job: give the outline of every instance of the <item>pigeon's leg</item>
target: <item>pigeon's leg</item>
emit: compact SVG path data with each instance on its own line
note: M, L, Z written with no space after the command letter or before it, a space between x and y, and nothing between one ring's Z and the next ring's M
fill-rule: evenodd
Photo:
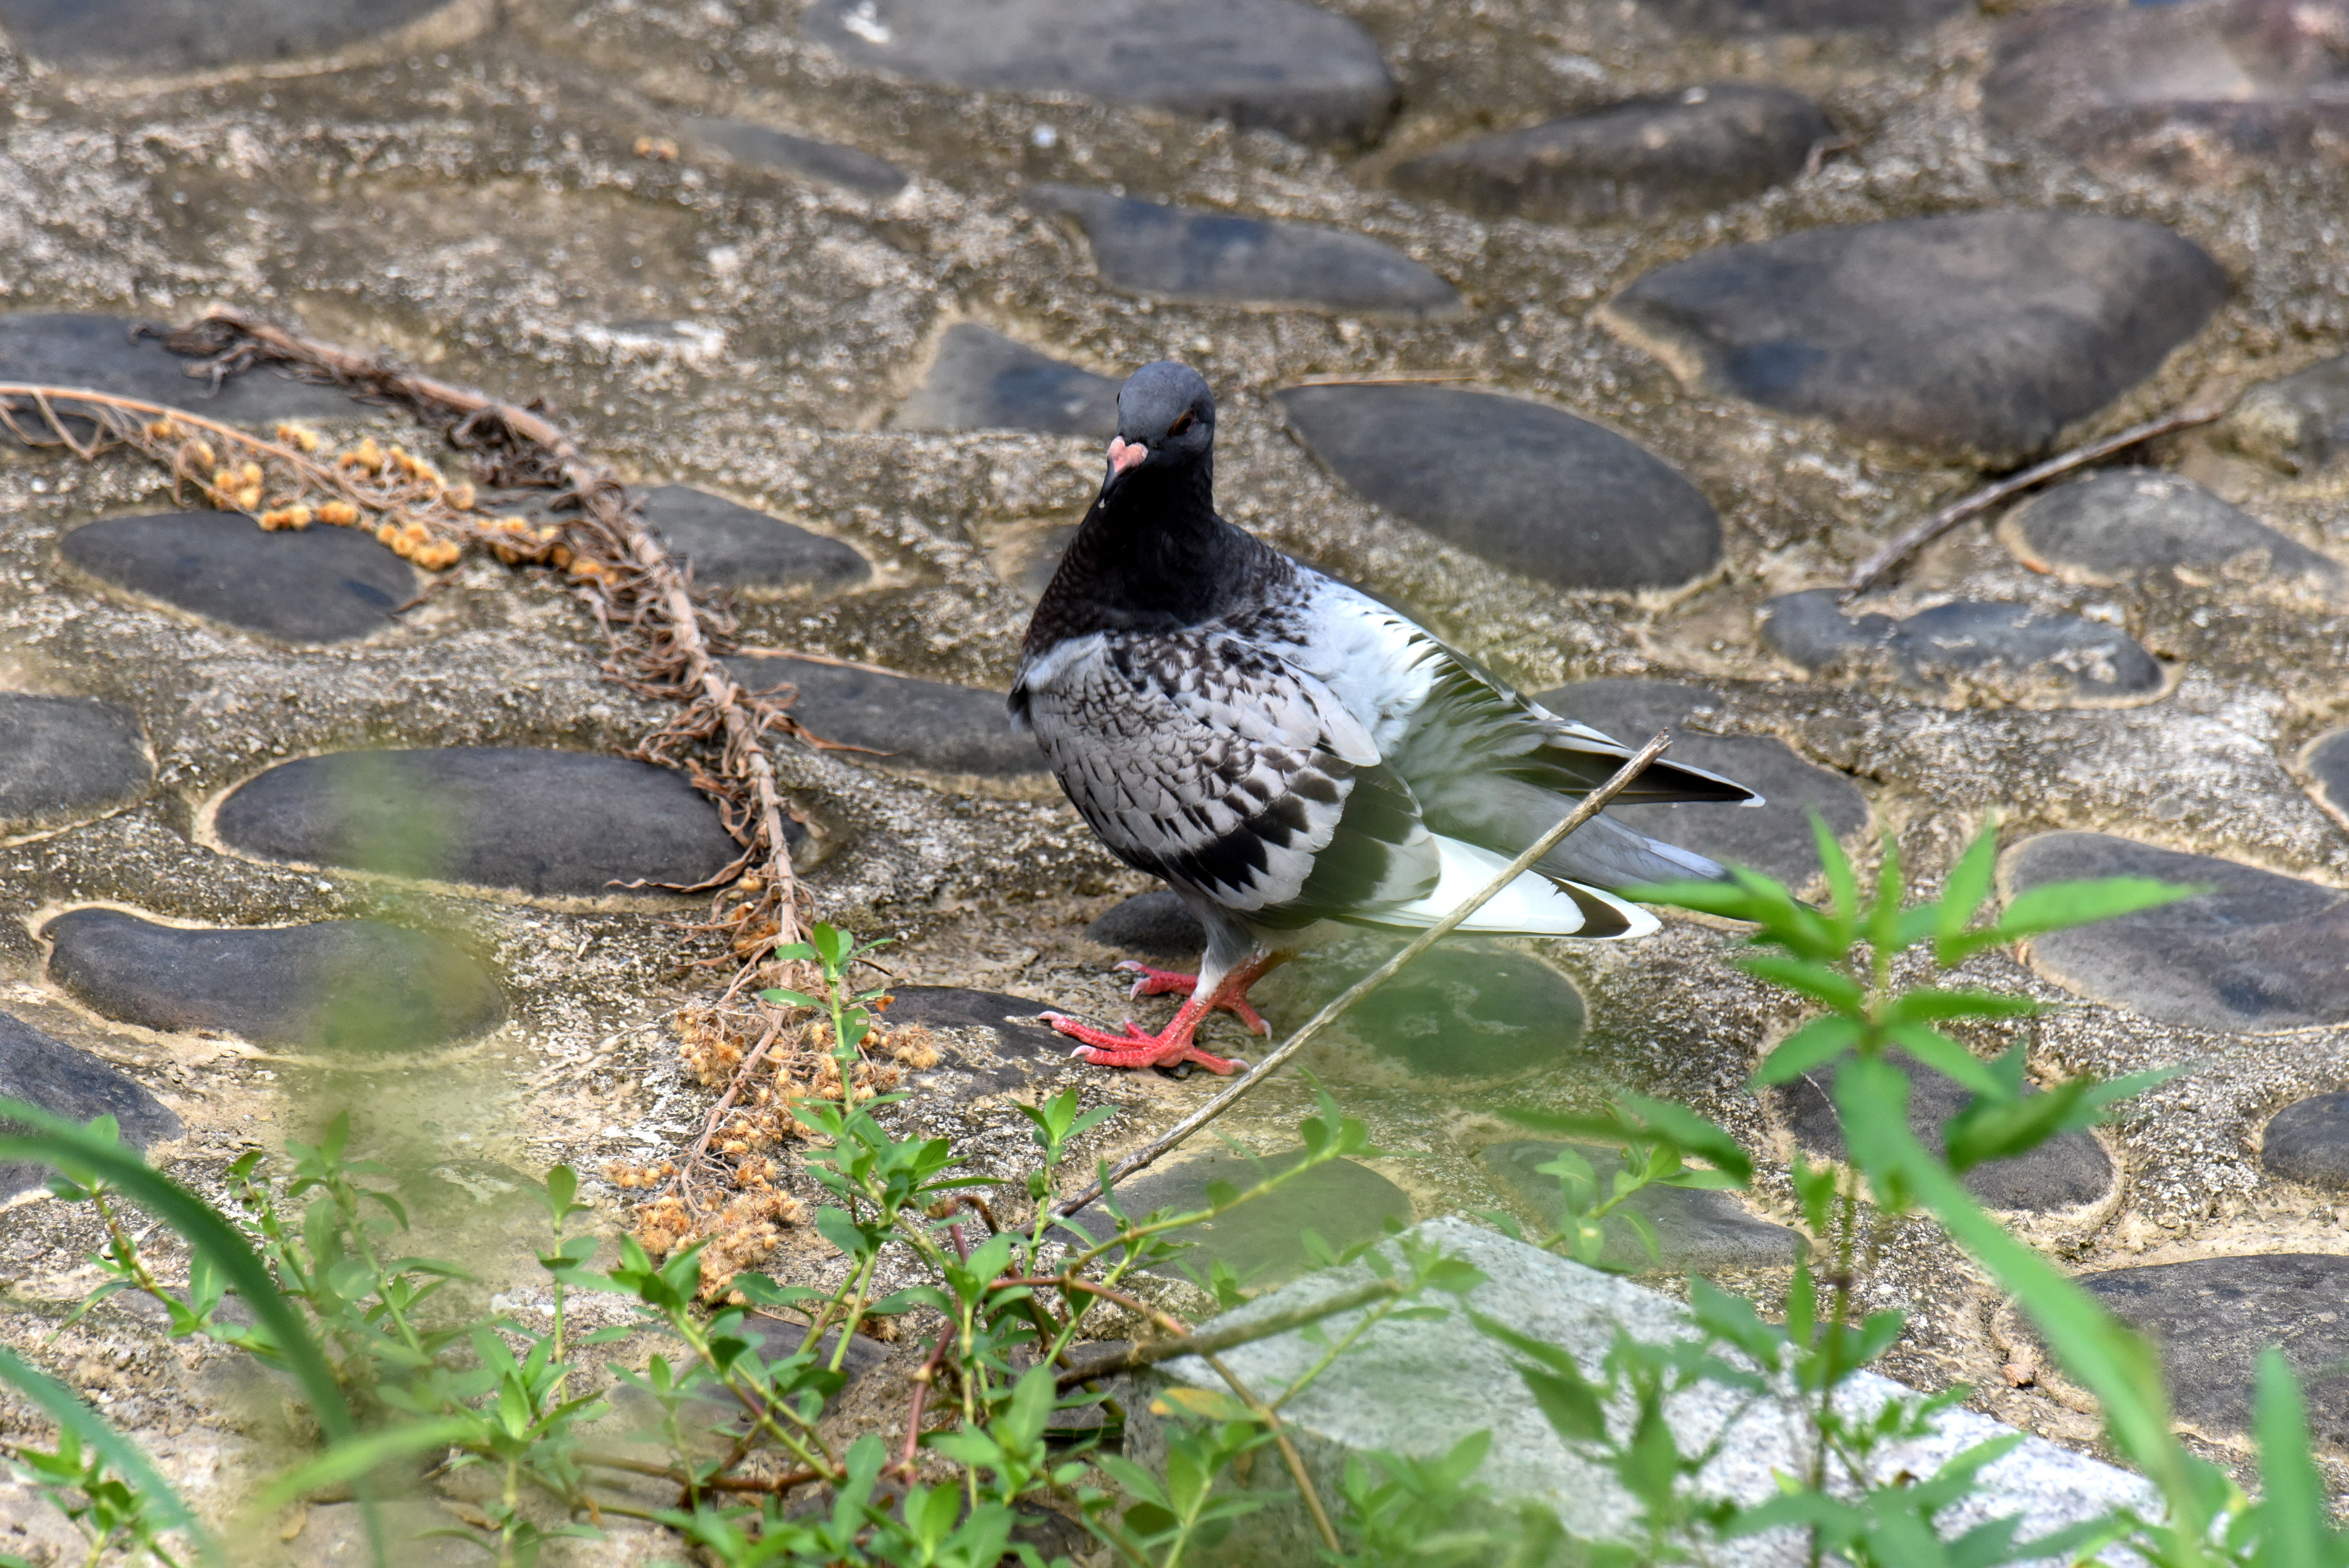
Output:
M1253 1034L1269 1037L1269 1026L1245 998L1246 991L1265 974L1294 955L1286 952L1275 952L1233 972L1232 979L1240 982L1236 992L1228 981L1209 1006L1233 1012ZM1119 963L1117 969L1139 975L1129 995L1135 999L1155 995L1174 994L1188 997L1195 993L1197 984L1196 975L1159 969L1133 961Z
M1281 953L1253 955L1249 961L1226 973L1203 999L1195 985L1171 1022L1155 1037L1128 1019L1122 1035L1092 1027L1067 1016L1049 1013L1042 1016L1052 1027L1081 1043L1076 1054L1093 1065L1124 1068L1169 1067L1188 1060L1225 1077L1240 1069L1244 1063L1209 1054L1192 1043L1195 1031L1213 1009L1240 1004L1249 987L1268 970L1292 954Z

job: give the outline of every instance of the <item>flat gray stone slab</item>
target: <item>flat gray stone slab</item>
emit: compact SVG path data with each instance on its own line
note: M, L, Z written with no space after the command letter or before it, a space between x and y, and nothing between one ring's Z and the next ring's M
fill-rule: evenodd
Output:
M2056 881L2117 876L2147 877L2214 890L2163 907L2033 939L2024 953L2030 967L2070 989L2158 1020L2193 1027L2257 1034L2349 1023L2349 975L2341 959L2349 937L2349 893L2213 857L2159 849L2116 836L2085 832L2057 832L2036 836L2009 849L2002 858L2002 882L2013 893Z
M1630 677L1588 680L1535 693L1535 699L1553 711L1636 744L1662 728L1672 731L1672 758L1730 777L1761 793L1766 803L1756 808L1692 803L1609 808L1609 815L1651 837L1694 850L1722 862L1748 866L1799 888L1822 872L1808 814L1817 811L1839 839L1861 832L1870 820L1868 801L1848 776L1806 760L1775 737L1690 732L1685 727L1701 713L1709 730L1716 727L1726 699L1705 688L1665 681Z
M0 838L90 816L141 797L151 783L152 773L137 716L119 705L91 699L0 691Z
M2287 1106L2269 1119L2261 1138L2261 1165L2270 1174L2337 1191L2349 1191L2349 1093L2335 1092L2313 1096Z
M2133 1267L2083 1274L2076 1281L2117 1315L2152 1337L2159 1351L2176 1414L2213 1435L2243 1434L2249 1428L2253 1369L2261 1350L2275 1345L2302 1380L2317 1441L2336 1447L2349 1441L2349 1377L2340 1367L2349 1350L2349 1316L2340 1310L2349 1293L2349 1257L2303 1253L2271 1253Z
M2319 737L2303 750L2301 761L2314 783L2314 796L2322 807L2345 824L2349 824L2349 730L2335 730Z
M130 337L135 318L88 314L21 312L0 314L0 380L71 387L188 408L227 422L249 424L286 418L349 418L357 410L348 397L330 387L297 381L265 369L237 377L212 393L207 380L185 376L189 361L168 351L157 336ZM59 13L100 14L115 8L102 4L84 5L80 0L54 0ZM9 15L11 5L42 5L44 0L0 0L0 26L22 42ZM37 429L37 417L20 421ZM0 440L15 446L14 438L0 433ZM87 422L77 425L78 433L88 431Z
M961 987L904 986L893 989L891 1003L881 1016L888 1028L918 1024L936 1036L942 1060L934 1068L907 1069L912 1084L929 1099L965 1100L1021 1089L1068 1069L1073 1040L1034 1020L1052 1005L1032 999Z
M1541 960L1488 939L1456 936L1438 944L1380 989L1373 1001L1350 1012L1336 1029L1359 1043L1369 1075L1381 1081L1444 1085L1501 1081L1569 1069L1586 1026L1588 1010L1573 982ZM1369 934L1317 945L1260 983L1251 995L1279 1034L1305 1019L1387 959L1404 941L1389 934Z
M1610 327L1664 359L1683 380L1790 414L1825 417L1850 434L2006 460L2045 448L2068 423L2093 413L2155 370L2169 351L2196 333L2230 292L2227 273L2195 243L2152 223L2073 212L2007 210L1806 230L1767 241L1720 247L1645 274L1601 312Z
M2252 387L2239 400L2222 425L2239 448L2293 472L2318 468L2349 454L2349 355L2321 362L2292 375Z
M1643 6L1680 28L1713 35L1813 34L1853 31L1907 32L1928 26L1971 6L1971 0L1642 0Z
M449 0L0 0L0 28L36 57L76 72L103 75L175 73L280 61L317 55L403 28L442 8Z
M220 802L212 826L225 847L261 859L508 890L534 897L597 897L626 892L631 882L690 886L708 881L741 854L714 807L682 774L631 759L589 753L499 748L334 753L280 764L239 785Z
M726 117L687 117L678 123L684 135L743 166L780 172L807 181L880 199L894 196L907 184L907 175L894 164L855 149L787 133L755 122Z
M124 1142L142 1151L152 1144L178 1137L183 1129L180 1117L144 1088L97 1056L67 1045L6 1014L0 1014L0 1095L26 1102L78 1124L104 1115L114 1117ZM43 1185L54 1172L45 1165L0 1164L0 1198Z
M2075 1131L2061 1135L2018 1157L1976 1165L1961 1178L1969 1191L1991 1208L2033 1212L2061 1210L2095 1202L2111 1191L2114 1171L2108 1156L2089 1132ZM1773 1091L1798 1141L1812 1152L1839 1161L1846 1158L1846 1146L1832 1093L1837 1063L1810 1072ZM1937 1151L1943 1148L1946 1124L1972 1102L1972 1095L1953 1080L1896 1052L1897 1062L1908 1070L1911 1080L1910 1125L1920 1140Z
M1408 1195L1376 1171L1350 1161L1340 1161L1299 1176L1288 1185L1183 1233L1190 1245L1180 1256L1149 1271L1180 1278L1192 1272L1205 1280L1215 1264L1223 1263L1248 1288L1268 1287L1294 1278L1315 1266L1299 1238L1309 1228L1335 1251L1381 1236L1392 1221L1398 1229L1413 1216ZM1210 1185L1224 1183L1243 1191L1295 1164L1304 1154L1297 1149L1253 1160L1225 1148L1148 1168L1117 1185L1114 1199L1130 1218L1137 1220L1154 1211L1189 1212L1211 1206ZM1102 1241L1116 1233L1114 1221L1097 1204L1078 1212L1068 1227Z
M1504 1526L1522 1500L1541 1502L1574 1534L1590 1541L1633 1541L1640 1508L1612 1471L1568 1447L1543 1416L1515 1368L1516 1357L1455 1308L1438 1320L1388 1321L1365 1330L1337 1364L1280 1408L1317 1491L1333 1497L1347 1459L1381 1450L1434 1460L1476 1431L1492 1434L1491 1450L1472 1480L1490 1491L1489 1513L1469 1512L1459 1527ZM1538 1251L1455 1217L1418 1224L1409 1235L1473 1265L1485 1278L1464 1299L1465 1306L1568 1352L1595 1377L1620 1332L1658 1346L1694 1337L1684 1305L1648 1288ZM1745 1392L1707 1383L1671 1400L1668 1411L1684 1453L1721 1444L1696 1480L1698 1491L1754 1504L1777 1494L1776 1475L1804 1470L1798 1436L1807 1429L1790 1389L1753 1400ZM2019 1539L2041 1535L2119 1506L2157 1507L2144 1480L2032 1436L1982 1471L1983 1487L1941 1517L1951 1536L2002 1515L2021 1514ZM1216 1568L1293 1568L1318 1556L1318 1537L1281 1466L1258 1463L1245 1484L1275 1496L1216 1553ZM1323 1339L1291 1331L1237 1346L1220 1357L1253 1390L1276 1398L1361 1322L1351 1312L1322 1319ZM2013 1430L1961 1407L1939 1411L1926 1438L1878 1449L1871 1483L1932 1474L1951 1455ZM1119 1396L1129 1414L1125 1455L1163 1472L1168 1422L1150 1412L1154 1396L1165 1387L1223 1388L1217 1375L1196 1357L1163 1362ZM1237 1325L1306 1307L1370 1282L1371 1271L1361 1263L1307 1275L1213 1321ZM1725 1542L1707 1557L1723 1568L1795 1568L1807 1560L1804 1533L1793 1529ZM1860 1373L1846 1388L1847 1414L1860 1420L1913 1391L1873 1373ZM1627 1407L1612 1413L1624 1432L1634 1415Z
M2144 4L2123 7L2058 5L2011 19L2003 26L1982 89L1983 117L1995 128L2045 139L2101 164L2144 170L2177 179L2217 181L2299 160L2339 161L2341 139L2349 129L2349 64L2340 53L2340 30L2349 14L2336 0L2208 0L2199 4Z
M1725 1192L1651 1186L1636 1194L1623 1205L1655 1225L1662 1268L1699 1272L1793 1265L1808 1249L1799 1233L1754 1217ZM1620 1152L1601 1147L1520 1139L1484 1149L1476 1158L1496 1184L1542 1225L1554 1231L1566 1212L1560 1177L1539 1170L1569 1147L1590 1163L1600 1194L1610 1191L1613 1175L1624 1167ZM1656 1267L1632 1226L1618 1218L1604 1221L1606 1239L1602 1258L1614 1266L1637 1270Z
M688 560L698 583L752 593L767 591L826 593L853 587L871 578L872 567L852 546L719 497L683 485L662 485L642 491L642 511L647 525L673 552Z
M806 12L803 33L859 68L968 88L1071 93L1098 100L1267 129L1311 141L1365 141L1382 126L1393 108L1397 88L1370 35L1351 20L1296 0L1200 0L1177 7L1135 0L820 0Z
M58 549L66 561L98 578L206 619L291 644L320 645L362 638L394 624L394 613L418 593L419 575L393 552L357 530L332 527L269 533L241 513L199 512L107 519L82 525L65 535Z
M163 1032L233 1035L264 1048L344 1053L425 1048L480 1035L502 1023L507 1008L496 979L464 949L444 938L373 921L335 921L280 928L184 928L154 923L119 910L88 907L57 916L41 933L53 944L47 973L66 991L105 1017Z
M1130 897L1091 923L1083 932L1088 940L1160 961L1157 966L1192 969L1205 950L1205 928L1172 890L1161 889Z
M1835 139L1835 130L1816 105L1795 93L1764 85L1727 81L1632 98L1590 112L1443 148L1400 163L1389 177L1396 189L1413 196L1449 202L1490 217L1520 216L1559 223L1632 221L1728 205L1801 173L1814 147Z
M1704 495L1676 469L1629 438L1544 404L1495 394L1427 386L1353 384L1292 387L1278 394L1284 414L1312 452L1347 485L1378 506L1497 565L1569 589L1628 590L1684 583L1713 569L1722 552L1721 521Z
M2198 580L2275 581L2296 583L2330 597L2349 589L2349 575L2339 563L2258 521L2185 478L2141 467L2105 469L2050 490L2026 501L2002 521L2000 534L2026 565L2079 583L2114 583L2163 570Z
M1050 356L1018 341L973 323L959 323L947 329L922 385L890 418L892 428L913 430L1019 429L1041 433L1109 438L1116 434L1118 382Z
M1163 205L1081 187L1043 183L1030 188L1025 198L1035 210L1073 219L1085 234L1101 276L1113 289L1176 301L1313 308L1331 312L1392 313L1416 315L1453 313L1461 303L1451 284L1421 263L1369 237L1327 227Z
M1911 691L2032 707L2076 706L2147 698L2160 694L2166 680L2161 665L2120 627L1998 602L1954 601L1899 619L1878 613L1845 615L1837 590L1819 588L1766 600L1760 611L1763 640L1773 649L1812 673L1884 677Z
M912 767L934 773L1005 779L1043 773L1048 766L1035 739L1013 727L1001 694L989 690L780 655L741 655L726 661L738 681L755 691L788 683L798 689L790 713L824 740L866 748L865 752L833 753L848 761Z

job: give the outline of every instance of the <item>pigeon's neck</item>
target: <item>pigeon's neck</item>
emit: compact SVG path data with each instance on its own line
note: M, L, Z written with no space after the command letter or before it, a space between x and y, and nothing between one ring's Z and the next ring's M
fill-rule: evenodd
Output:
M1184 470L1133 473L1090 510L1040 603L1026 636L1024 652L1032 656L1063 641L1103 631L1171 632L1210 622L1257 599L1286 562L1279 554L1215 515L1210 469L1203 461Z

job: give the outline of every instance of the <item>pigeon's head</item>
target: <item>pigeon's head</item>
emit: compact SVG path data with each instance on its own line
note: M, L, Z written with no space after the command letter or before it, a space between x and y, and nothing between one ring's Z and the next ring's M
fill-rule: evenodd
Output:
M1139 467L1173 468L1188 466L1205 459L1212 450L1215 422L1215 401L1207 382L1191 368L1174 361L1157 361L1141 367L1126 381L1118 397L1119 429L1109 448L1105 490Z

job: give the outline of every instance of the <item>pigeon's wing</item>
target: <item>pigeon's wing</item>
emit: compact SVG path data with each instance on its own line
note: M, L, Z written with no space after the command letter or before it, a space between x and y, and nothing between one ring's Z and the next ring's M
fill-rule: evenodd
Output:
M1205 630L1166 634L1097 634L1062 643L1022 668L1011 707L1036 736L1071 800L1110 849L1127 863L1266 925L1287 926L1423 896L1437 884L1441 860L1410 789L1382 760L1363 727L1320 681L1226 634Z

